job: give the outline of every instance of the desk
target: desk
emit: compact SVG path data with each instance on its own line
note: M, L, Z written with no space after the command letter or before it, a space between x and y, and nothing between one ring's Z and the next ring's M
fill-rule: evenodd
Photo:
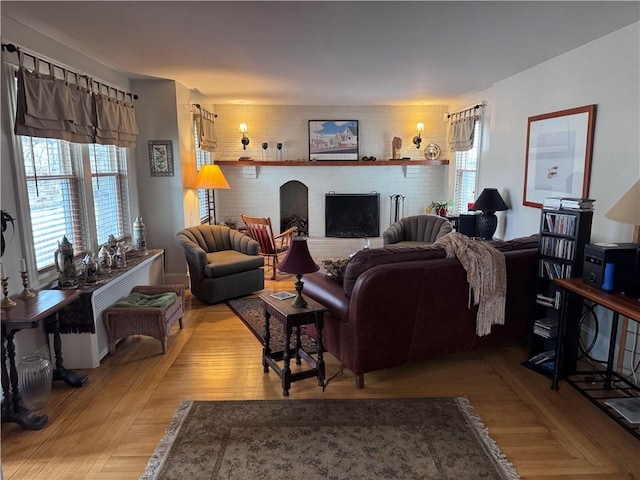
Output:
M605 371L579 371L567 376L566 380L581 393L640 440L640 425L627 422L611 408L603 402L615 398L640 397L640 388L627 381L624 377L613 371L618 325L620 315L628 318L633 321L640 322L640 301L618 293L608 293L585 284L581 278L554 279L554 281L561 289L561 306L558 339L558 346L557 359L554 370L552 388L557 390L560 375L561 361L563 357L563 345L566 341L568 335L579 335L579 331L568 331L566 317L567 306L570 301L589 301L608 309L613 313L606 367Z
M41 320L55 313L60 309L78 299L81 293L76 290L42 290L34 298L11 297L18 305L2 309L1 319L2 335L2 385L4 397L2 407L2 423L14 422L29 430L38 430L44 427L49 418L45 415L38 416L24 407L20 395L18 384L18 374L15 359L15 348L14 337L17 332L24 329L36 328ZM54 334L55 355L56 361L53 379L66 381L69 385L80 387L87 383L88 378L79 376L72 371L64 368L61 350L60 334L58 330Z
M320 386L324 386L325 368L323 357L322 331L324 314L328 309L312 299L306 298L308 305L304 307L293 307L291 299L280 300L272 297L268 293L260 296L264 304L265 328L263 352L263 370L267 373L270 366L282 381L283 396L288 396L290 387L292 382L316 376ZM300 326L315 324L317 335L317 360L315 360L302 348L300 334ZM270 334L269 327L271 315L282 323L285 340L284 350L277 352L270 352ZM312 367L308 370L292 373L290 367L291 353L295 354L296 364L301 365L301 357ZM296 348L289 348L294 326L296 330ZM281 360L285 361L282 368L277 362Z

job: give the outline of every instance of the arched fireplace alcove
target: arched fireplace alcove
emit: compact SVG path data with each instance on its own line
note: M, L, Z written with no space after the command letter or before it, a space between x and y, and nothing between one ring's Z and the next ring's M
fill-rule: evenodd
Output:
M308 222L309 218L308 205L308 187L301 182L296 180L292 180L287 182L280 187L280 233L293 226L298 226L298 235L308 235L309 229Z

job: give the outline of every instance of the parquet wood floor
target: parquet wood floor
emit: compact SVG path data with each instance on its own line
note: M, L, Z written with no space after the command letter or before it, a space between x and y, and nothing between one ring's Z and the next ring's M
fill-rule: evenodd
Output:
M60 382L55 384L51 401L45 411L50 417L49 423L42 431L28 432L13 424L2 424L1 458L4 480L115 480L138 479L181 400L281 399L280 380L272 373L262 373L261 347L254 337L224 304L208 306L189 296L184 330L173 329L167 354L162 355L159 341L144 337L131 337L118 345L116 356L106 356L99 368L77 372L90 375L90 383L82 389L73 389ZM548 379L520 366L527 353L522 345L494 350L468 353L366 374L364 390L355 390L353 373L347 370L332 380L323 393L314 378L293 383L289 399L467 396L502 450L525 480L607 480L640 479L640 443L564 382L558 392L551 391ZM267 281L267 290L293 289L293 276L282 276L277 282ZM328 377L339 370L340 363L329 353L325 356Z

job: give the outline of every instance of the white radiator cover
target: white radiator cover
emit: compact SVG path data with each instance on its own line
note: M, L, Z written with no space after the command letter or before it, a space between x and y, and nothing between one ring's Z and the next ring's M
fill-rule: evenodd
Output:
M163 252L159 252L152 255L125 273L96 290L92 296L92 307L96 329L94 334L81 333L61 334L63 363L65 368L75 369L98 368L101 360L109 352L109 344L106 330L103 324L102 312L121 298L129 294L133 287L139 285L155 285L164 284L164 267ZM51 360L55 366L53 335L49 334L49 346L51 354Z

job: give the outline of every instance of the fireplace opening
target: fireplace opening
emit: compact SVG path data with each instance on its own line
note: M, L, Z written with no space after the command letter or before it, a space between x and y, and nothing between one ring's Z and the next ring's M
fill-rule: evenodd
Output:
M280 187L280 233L281 233L294 226L298 227L298 235L303 235L307 236L309 231L308 218L308 187L301 182L295 180L287 182Z
M325 198L325 237L358 238L375 237L379 236L379 193L363 194L346 194L326 193Z

